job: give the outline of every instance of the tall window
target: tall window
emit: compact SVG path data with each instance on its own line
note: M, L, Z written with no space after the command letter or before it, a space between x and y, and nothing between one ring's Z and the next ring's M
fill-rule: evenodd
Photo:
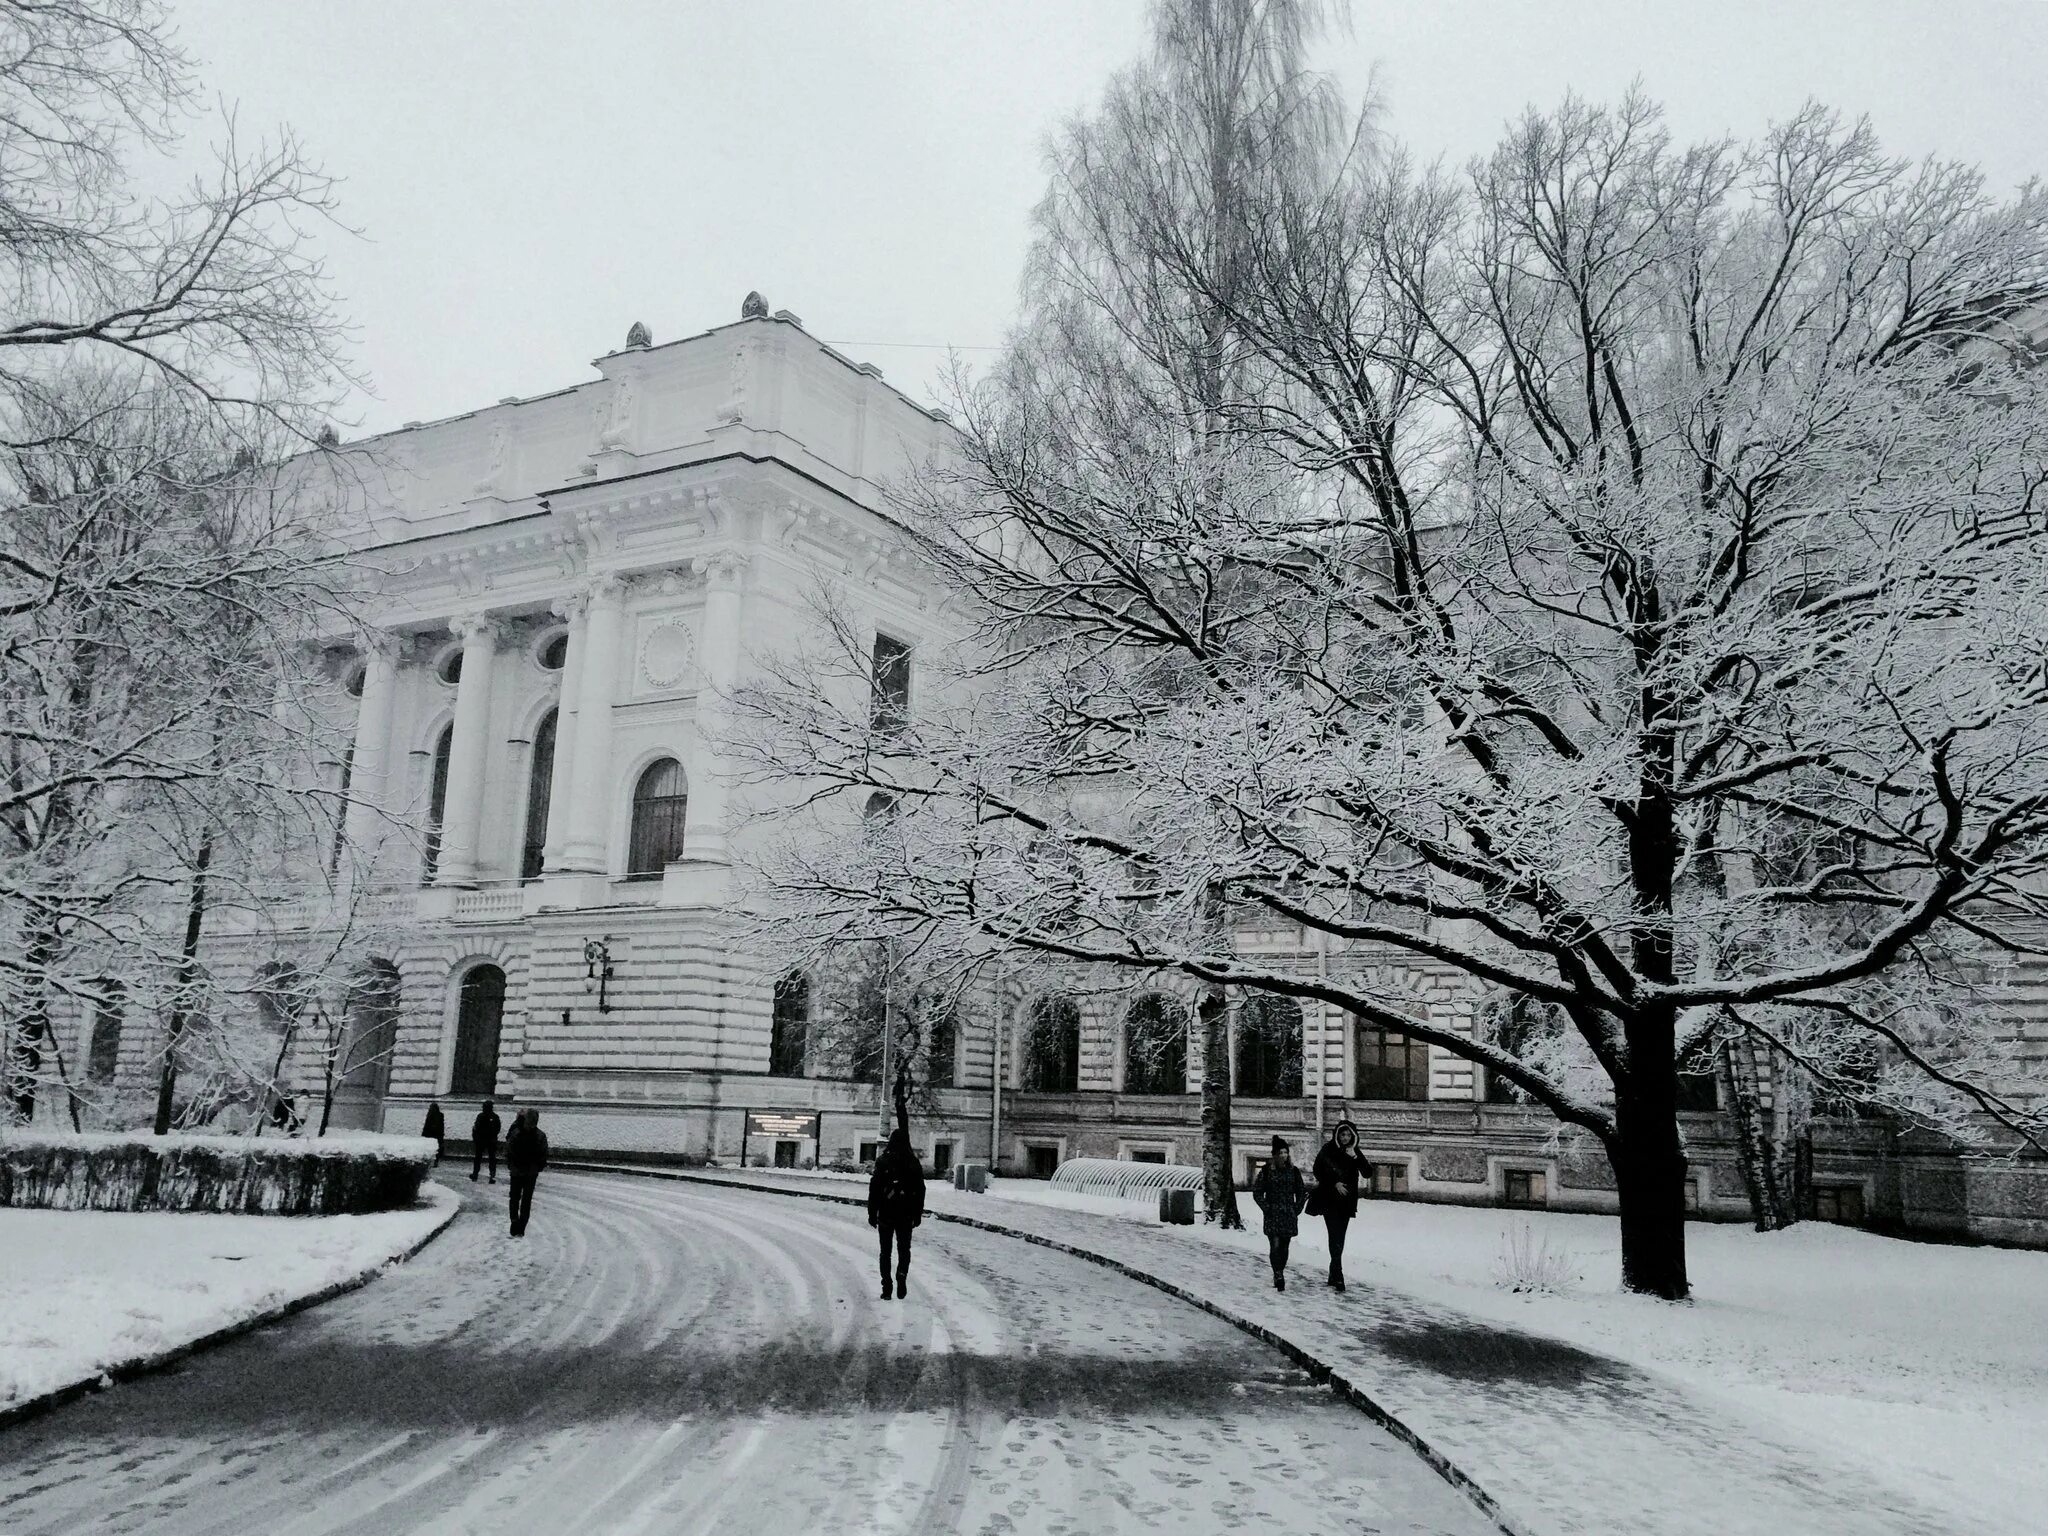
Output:
M777 980L774 986L770 1062L770 1074L784 1077L805 1076L810 1016L810 983L802 973L793 973Z
M1149 994L1134 1001L1125 1016L1125 1051L1124 1092L1139 1095L1180 1095L1186 1092L1187 1032L1185 1010L1160 994Z
M1427 1045L1401 1032L1358 1025L1354 1033L1354 1097L1364 1100L1425 1102L1429 1097L1429 1051Z
M435 744L431 777L424 871L425 882L432 883L437 871L446 806L453 728L451 724L442 730Z
M1042 997L1033 1004L1027 1025L1022 1056L1022 1086L1026 1091L1072 1093L1078 1090L1080 1019L1078 1007L1070 998Z
M634 791L628 866L629 878L655 878L682 855L687 794L683 767L676 759L660 759L643 772Z
M520 878L531 881L541 874L550 811L551 789L559 712L550 710L536 729L530 753L529 784Z
M124 990L120 982L112 978L101 978L97 984L97 995L93 1004L93 1018L89 1049L89 1079L95 1085L104 1086L112 1083L117 1077L123 1025Z
M869 956L870 963L861 972L843 1019L844 1031L847 1037L849 1070L854 1081L881 1082L884 1064L884 1043L889 1021L889 984L885 967L878 956Z
M880 732L898 732L907 725L909 716L911 665L911 648L906 642L878 633L873 644L871 727Z
M381 1098L389 1079L390 1059L395 1049L400 1008L400 975L394 963L379 959L368 962L356 976L347 996L341 1059L336 1063L337 1099Z
M956 1073L958 1028L956 1012L950 1002L942 1000L926 1000L921 1010L924 1020L926 1051L926 1078L929 1085L935 1087L950 1087L954 1085Z
M1238 1022L1236 1094L1254 1098L1300 1098L1303 1084L1303 1024L1300 1004L1292 998L1266 993L1255 993L1244 1001Z
M457 1028L450 1093L488 1097L495 1093L506 979L502 969L491 963L473 967L463 978L458 995Z

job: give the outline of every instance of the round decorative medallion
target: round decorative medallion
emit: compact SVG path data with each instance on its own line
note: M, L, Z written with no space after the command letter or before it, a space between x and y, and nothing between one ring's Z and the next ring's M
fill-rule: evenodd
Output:
M694 644L689 628L682 620L673 618L660 621L648 630L642 642L640 660L643 674L648 683L657 688L672 688L683 682L689 672L694 655Z

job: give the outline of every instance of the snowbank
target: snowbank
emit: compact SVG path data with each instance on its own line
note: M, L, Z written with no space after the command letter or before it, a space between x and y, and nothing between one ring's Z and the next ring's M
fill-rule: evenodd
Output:
M119 1211L196 1211L249 1214L328 1215L402 1209L413 1204L436 1155L435 1143L423 1138L365 1134L309 1139L180 1134L156 1137L137 1132L71 1134L8 1131L0 1134L0 1207Z
M453 1217L460 1201L443 1186L429 1184L417 1206L401 1211L280 1221L245 1215L0 1209L0 1416L49 1393L145 1368L215 1336L265 1321L371 1277L415 1250Z

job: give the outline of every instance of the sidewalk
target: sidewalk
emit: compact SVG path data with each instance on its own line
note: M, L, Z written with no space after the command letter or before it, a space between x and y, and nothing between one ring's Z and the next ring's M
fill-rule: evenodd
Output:
M203 1213L143 1213L0 1208L0 1427L110 1383L155 1370L188 1354L356 1288L417 1252L455 1218L461 1203L452 1192L430 1180L411 1209L364 1215L297 1217Z
M934 1183L927 1196L929 1213L1053 1244L1114 1265L1187 1298L1332 1371L1333 1383L1434 1452L1493 1501L1505 1526L1531 1536L1961 1536L1957 1518L1905 1489L1876 1486L1854 1466L1838 1467L1772 1439L1728 1404L1626 1363L1356 1279L1342 1297L1322 1287L1317 1258L1303 1251L1287 1294L1273 1292L1263 1255L1210 1228L1173 1228L1039 1201L968 1195ZM846 1179L694 1170L686 1178L860 1203L864 1190ZM1972 1525L1972 1536L1995 1536L1994 1530Z

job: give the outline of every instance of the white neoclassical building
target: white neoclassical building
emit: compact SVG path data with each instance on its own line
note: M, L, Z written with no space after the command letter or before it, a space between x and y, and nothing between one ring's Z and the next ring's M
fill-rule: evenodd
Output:
M542 1107L557 1147L643 1157L855 1161L871 1150L882 1118L879 1070L821 1042L806 986L784 984L775 957L742 953L731 918L734 846L716 702L754 657L794 637L822 580L871 646L874 673L915 706L921 658L948 641L941 603L888 517L887 484L948 441L943 421L751 295L738 322L656 347L638 325L585 383L352 444L353 539L380 574L376 639L329 653L354 715L353 746L336 770L352 797L350 845L374 851L343 895L365 919L371 943L344 1022L352 1063L336 1098L339 1123L413 1131L436 1100L459 1138L481 1099ZM1612 1210L1613 1179L1599 1150L1560 1140L1548 1115L1502 1098L1460 1057L1311 1004L1254 996L1262 1028L1235 1032L1229 1057L1240 1178L1277 1131L1305 1148L1340 1115L1355 1119L1382 1196ZM1156 994L1116 1000L1004 995L967 1018L926 1075L941 1085L915 1134L930 1165L990 1157L1006 1171L1041 1174L1074 1155L1197 1161L1202 1063L1177 999ZM1879 1125L1836 1126L1814 1148L1816 1214L2048 1244L2048 1177L2037 1167L1904 1142ZM1403 1009L1447 1029L1470 1030L1474 997L1461 977L1400 956L1324 950L1311 935L1273 928L1239 936L1276 966L1353 971ZM1688 1085L1689 1199L1704 1216L1746 1215L1731 1133L1709 1079ZM223 938L246 976L318 947L331 905L295 902L262 943ZM79 1059L114 1063L98 1021L79 1019ZM317 1094L318 1064L304 1058L298 1086Z

